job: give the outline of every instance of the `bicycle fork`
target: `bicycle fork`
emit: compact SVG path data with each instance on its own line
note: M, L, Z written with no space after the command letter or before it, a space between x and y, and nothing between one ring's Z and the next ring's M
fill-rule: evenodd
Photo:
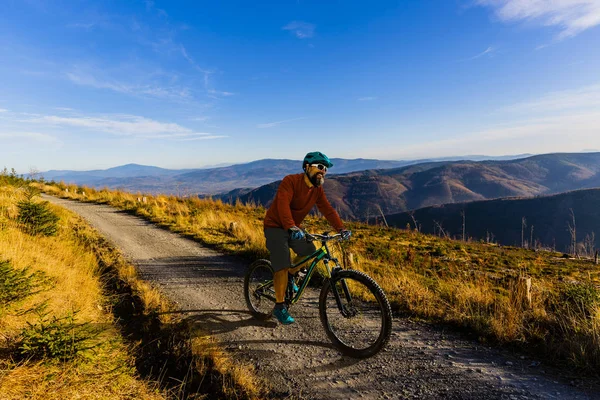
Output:
M331 283L331 287L339 310L342 315L346 318L351 318L357 315L357 311L352 304L352 296L348 288L347 282L343 278ZM342 269L338 267L332 270L332 275L331 281L333 281L336 273ZM344 303L337 285L338 282L341 288L346 301L345 303Z

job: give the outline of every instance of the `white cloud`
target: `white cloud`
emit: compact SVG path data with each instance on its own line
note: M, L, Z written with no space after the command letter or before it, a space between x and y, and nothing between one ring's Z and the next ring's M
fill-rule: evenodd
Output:
M292 21L282 28L283 30L287 30L293 33L296 37L301 39L310 38L314 36L314 32L316 27L315 25L310 23L299 21Z
M356 100L360 101L372 101L377 99L377 97L369 96L365 97L361 97Z
M574 36L588 29L596 26L600 24L600 1L596 0L476 0L477 4L493 7L497 16L503 21L517 21L522 20L537 21L546 26L557 26L561 28L558 39L562 39Z
M598 132L600 125L600 83L581 88L547 93L535 99L514 104L497 110L494 115L501 115L502 119L509 122L499 124L492 128L456 134L446 139L402 145L402 156L419 157L426 157L465 154L488 154L492 155L530 153L561 152L577 152L584 148L600 147L600 136ZM451 136L445 132L446 137Z
M215 95L227 97L235 95L236 94L232 92L213 90L215 89L210 89L206 92L211 95Z
M285 120L267 123L259 124L258 123L257 128L271 128L279 125L285 123L299 120L306 119L306 117L299 117L301 118L296 118Z
M56 137L42 133L34 132L9 132L11 133L4 132L0 132L0 142L7 142L14 143L15 141L19 141L36 142L50 144L54 143L58 143L59 141Z
M165 123L138 116L128 115L117 115L106 117L90 117L86 116L72 117L48 116L38 116L23 122L27 122L47 125L75 127L88 130L144 139L200 140L223 138L225 136L202 132L198 132L175 123Z
M600 110L600 83L576 89L570 90L560 91L549 93L537 99L523 102L505 108L499 111L521 112L529 114L536 113L554 113L563 111L574 110L582 111L589 110Z
M391 154L391 148L379 151L379 154L369 154L370 157L413 158L423 158L469 154L501 155L531 153L536 154L558 152L578 152L583 148L600 147L600 136L596 133L600 124L600 111L584 114L576 114L519 121L489 129L465 133L447 139L435 140L410 144L403 143L401 153Z
M210 119L210 117L206 116L202 116L198 117L191 117L190 120L201 122L204 122Z
M474 60L482 57L487 55L488 57L492 57L496 50L494 47L491 46L487 48L487 49L480 53L468 59L470 60Z
M0 113L7 112L9 111L6 109L5 109L0 108Z
M192 97L189 89L178 87L163 87L151 84L133 85L109 79L105 80L97 78L90 73L80 72L70 72L65 75L74 83L83 86L87 86L99 89L108 89L120 93L136 96L147 96L172 100L188 100Z

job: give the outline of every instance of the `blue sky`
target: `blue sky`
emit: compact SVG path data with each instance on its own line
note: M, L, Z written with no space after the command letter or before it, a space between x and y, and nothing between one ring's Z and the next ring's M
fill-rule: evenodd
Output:
M496 155L594 150L600 146L600 0L484 0L330 1L280 0L268 2L230 1L77 1L7 0L0 11L0 165L20 171L60 169L86 170L135 163L172 168L189 168L270 158L301 159L307 151L321 150L332 157L353 158L406 159L477 154Z

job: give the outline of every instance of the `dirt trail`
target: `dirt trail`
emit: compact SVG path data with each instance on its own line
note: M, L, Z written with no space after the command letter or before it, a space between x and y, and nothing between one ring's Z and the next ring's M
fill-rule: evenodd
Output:
M273 321L261 322L254 320L248 312L243 299L243 276L248 264L240 260L205 248L197 243L157 227L139 218L107 206L63 200L44 195L45 199L74 211L83 217L119 249L136 265L142 278L152 282L177 304L184 315L204 330L218 338L235 357L255 363L259 374L268 378L276 389L309 399L532 399L600 399L600 392L595 391L590 381L582 381L553 370L530 358L483 346L442 328L395 317L392 336L388 347L378 355L366 360L357 360L340 355L331 345L320 324L316 294L308 296L291 310L298 323L291 326L280 326Z

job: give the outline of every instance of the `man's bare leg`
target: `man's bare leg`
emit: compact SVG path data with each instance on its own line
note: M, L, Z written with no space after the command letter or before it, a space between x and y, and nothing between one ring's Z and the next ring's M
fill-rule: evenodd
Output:
M288 282L288 273L289 269L285 269L281 270L274 273L274 285L276 301L278 303L283 303L285 300L285 293Z

